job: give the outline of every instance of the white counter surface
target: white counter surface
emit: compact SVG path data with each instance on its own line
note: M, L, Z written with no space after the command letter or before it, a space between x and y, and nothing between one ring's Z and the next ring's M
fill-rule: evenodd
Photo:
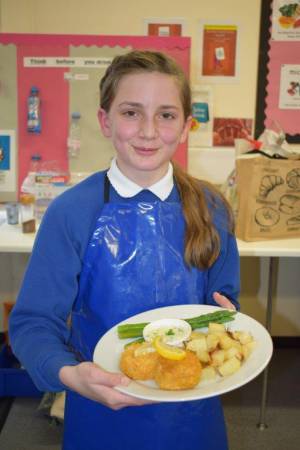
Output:
M10 225L5 223L0 226L0 252L19 253L30 253L32 249L35 237L35 233L22 233L21 225Z
M289 239L275 240L263 241L247 242L237 239L238 248L239 250L240 256L246 256L269 257L300 257L300 238L296 238L294 239Z
M268 257L272 256L285 257L300 257L300 238L295 239L289 239L265 241L247 242L237 239L240 256ZM0 226L0 252L25 253L30 253L32 249L35 237L35 233L26 234L22 233L20 225L9 225L5 223Z

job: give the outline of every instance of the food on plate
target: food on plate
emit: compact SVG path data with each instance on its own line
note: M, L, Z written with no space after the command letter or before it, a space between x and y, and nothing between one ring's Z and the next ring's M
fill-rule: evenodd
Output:
M152 342L153 346L159 355L167 359L172 360L179 361L185 358L186 356L186 352L184 348L177 346L167 344L163 341L163 337L159 336L157 336Z
M219 373L223 376L227 376L232 374L236 372L240 367L241 366L241 362L239 358L235 357L233 357L223 362L218 368Z
M224 323L229 322L234 320L234 316L236 313L236 311L220 309L211 313L204 314L191 318L185 318L184 321L189 323L192 329L192 330L207 327L211 322ZM134 338L138 338L143 336L143 331L148 323L126 323L118 326L117 329L118 337L121 339Z
M256 342L250 332L241 330L227 330L223 323L209 322L205 332L199 330L191 331L189 335L182 332L181 321L170 319L165 319L153 322L153 327L149 326L144 334L148 341L139 342L135 341L126 345L120 360L120 368L127 376L135 380L154 380L160 389L173 390L191 389L200 382L213 380L217 378L231 375L235 373L249 357L256 346ZM173 341L168 341L168 336L173 336ZM161 325L160 331L157 324ZM181 330L179 333L177 327Z
M146 380L153 379L154 377L159 355L151 344L145 343L133 343L125 348L121 355L120 363L120 367L123 373L129 377L135 380Z
M186 348L195 352L203 366L201 380L213 380L217 375L224 376L231 375L237 371L245 360L249 357L256 345L256 342L251 334L247 331L228 331L223 324L210 323L206 333L192 333L191 338L187 343Z
M201 364L195 353L186 350L184 358L178 361L169 359L159 356L157 367L155 371L154 378L155 381L161 389L170 390L180 390L193 388L200 382L202 368Z
M192 331L191 325L187 321L179 319L161 319L149 323L143 330L143 336L145 341L152 342L157 338L155 337L161 337L163 343L175 346L181 344L188 339Z

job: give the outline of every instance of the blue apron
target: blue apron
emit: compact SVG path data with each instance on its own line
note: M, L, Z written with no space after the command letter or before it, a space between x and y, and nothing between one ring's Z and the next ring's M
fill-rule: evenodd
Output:
M137 201L136 197L125 200L121 203L109 202L109 181L105 177L104 204L86 251L79 283L79 291L72 315L72 346L82 360L92 360L93 350L100 337L115 324L135 314L151 309L171 305L204 303L207 280L207 272L187 268L183 260L185 226L177 190L174 188L167 201L153 200L153 194L145 192L151 201ZM73 392L67 392L64 428L64 450L227 450L227 441L222 408L218 397L199 401L153 404L127 408L117 411L85 398Z

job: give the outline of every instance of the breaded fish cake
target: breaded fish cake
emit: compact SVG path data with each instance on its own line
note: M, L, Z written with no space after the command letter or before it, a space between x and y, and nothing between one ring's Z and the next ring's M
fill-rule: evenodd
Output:
M200 362L195 353L187 351L186 357L180 361L176 361L164 358L160 356L158 362L155 373L154 378L159 387L166 390L179 390L193 388L199 383L201 377L202 367Z
M139 352L140 349L142 349L144 344L138 343L134 343L129 346L125 349L121 355L120 364L120 368L124 374L131 378L135 380L146 380L153 379L158 361L158 354L155 350L147 353Z

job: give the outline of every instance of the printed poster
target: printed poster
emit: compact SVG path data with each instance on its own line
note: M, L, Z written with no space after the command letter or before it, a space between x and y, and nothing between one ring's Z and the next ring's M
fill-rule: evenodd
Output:
M16 168L16 149L15 130L0 130L0 201L4 201L7 199L3 197L4 194L14 192L16 191L16 183L17 179Z
M10 169L10 136L8 135L0 134L0 170L2 171L6 170L6 171Z
M164 37L173 36L180 36L184 35L184 21L180 19L173 18L173 19L154 18L152 19L144 19L144 30L146 35L151 36L166 36Z
M207 86L199 86L193 89L192 94L192 123L189 135L189 147L212 147L212 129L213 119L212 112L213 108L212 101L212 91L211 87Z
M300 0L273 0L272 25L272 39L279 41L300 41Z
M231 78L236 77L237 45L237 34L238 30L236 25L213 25L203 24L202 49L202 63L201 76L210 77L218 77L216 78L224 77Z
M245 139L251 137L253 124L253 119L237 118L215 118L213 124L213 146L235 146L235 139Z
M300 109L300 65L281 65L280 83L279 106L279 109Z

